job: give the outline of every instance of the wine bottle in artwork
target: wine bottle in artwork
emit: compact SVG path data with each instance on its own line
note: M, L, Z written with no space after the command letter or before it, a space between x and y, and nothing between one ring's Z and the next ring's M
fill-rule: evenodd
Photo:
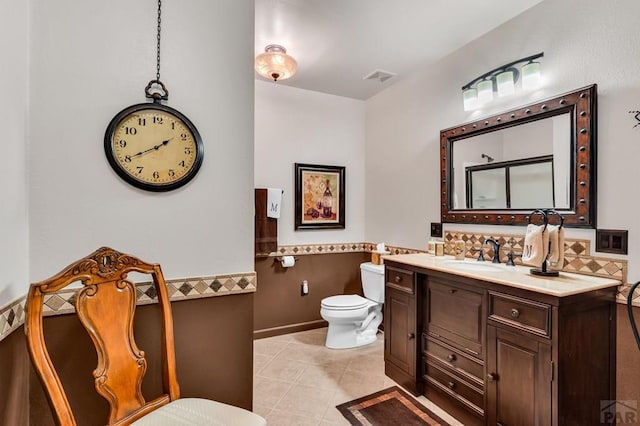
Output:
M333 196L330 187L330 180L327 178L325 190L323 194L322 201L322 216L326 218L331 218L332 216Z

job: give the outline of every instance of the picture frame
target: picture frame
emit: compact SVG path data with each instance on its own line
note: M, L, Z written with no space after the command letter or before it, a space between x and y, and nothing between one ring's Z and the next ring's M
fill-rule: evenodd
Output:
M345 167L295 163L295 230L302 229L345 229Z

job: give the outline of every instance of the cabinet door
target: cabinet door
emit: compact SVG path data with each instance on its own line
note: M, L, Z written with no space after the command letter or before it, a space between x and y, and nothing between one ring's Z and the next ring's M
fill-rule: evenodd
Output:
M384 315L385 337L385 361L391 362L401 370L411 376L415 378L416 362L416 315L415 296L406 292L392 288L387 286L385 290L385 310Z
M541 342L519 333L509 331L493 326L487 326L487 414L488 424L502 426L547 426L551 424L551 406L553 369L550 344Z

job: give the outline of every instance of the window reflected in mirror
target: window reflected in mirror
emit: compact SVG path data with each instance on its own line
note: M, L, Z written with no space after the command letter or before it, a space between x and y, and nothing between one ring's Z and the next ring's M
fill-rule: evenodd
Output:
M483 165L469 166L465 169L466 191L466 205L472 209L518 209L555 208L556 190L554 183L553 155L546 156L503 162L494 162ZM560 193L566 193L567 185L559 185Z
M570 157L571 151L570 114L566 113L517 126L506 128L457 141L452 148L454 194L453 199L454 209L506 209L569 208L569 173L571 169ZM554 182L559 183L554 189Z

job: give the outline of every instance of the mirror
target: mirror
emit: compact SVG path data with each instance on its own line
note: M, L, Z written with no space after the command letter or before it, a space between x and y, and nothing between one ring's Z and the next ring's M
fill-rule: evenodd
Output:
M596 228L595 216L596 85L487 118L441 131L441 174L442 178L441 209L442 222L522 225L528 223L530 213L537 208L553 208L565 217L565 226Z

